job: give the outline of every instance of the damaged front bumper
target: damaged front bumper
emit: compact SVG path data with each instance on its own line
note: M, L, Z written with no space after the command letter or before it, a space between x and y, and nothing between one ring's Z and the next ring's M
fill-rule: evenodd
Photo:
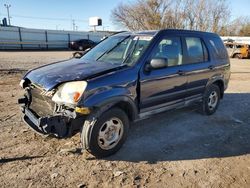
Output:
M69 114L68 115L64 114L58 114L53 116L43 117L37 117L32 111L32 110L25 106L22 106L21 109L23 113L23 119L26 124L36 132L43 135L53 135L59 138L64 138L72 136L79 131L85 120L85 117L74 112L68 112Z

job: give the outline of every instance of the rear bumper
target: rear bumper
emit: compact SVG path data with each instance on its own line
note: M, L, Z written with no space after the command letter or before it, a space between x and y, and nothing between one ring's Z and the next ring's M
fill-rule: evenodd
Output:
M72 117L64 115L58 115L46 117L40 117L38 118L31 110L26 107L21 107L21 109L23 113L23 121L33 130L37 133L44 135L49 135L47 134L53 135L59 138L64 138L72 136L75 133L81 129L79 128L83 125L85 118L82 116L77 117L75 113L75 117Z

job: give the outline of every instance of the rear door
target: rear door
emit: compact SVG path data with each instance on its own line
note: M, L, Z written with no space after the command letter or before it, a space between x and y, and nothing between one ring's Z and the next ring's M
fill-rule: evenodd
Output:
M149 64L150 61L155 58L166 58L168 61L168 67L164 68L147 71L143 68L141 69L140 74L140 105L141 112L144 112L168 106L179 104L184 104L185 97L185 93L187 81L187 77L182 73L186 70L183 70L183 57L181 37L179 36L171 36L167 35L161 37L157 42L147 60L145 64Z
M215 67L209 56L207 47L202 39L202 38L195 36L190 35L192 36L186 35L188 36L183 37L184 50L185 56L185 61L184 63L186 67L187 83L186 101L191 100L200 99L203 95L207 81L212 75Z

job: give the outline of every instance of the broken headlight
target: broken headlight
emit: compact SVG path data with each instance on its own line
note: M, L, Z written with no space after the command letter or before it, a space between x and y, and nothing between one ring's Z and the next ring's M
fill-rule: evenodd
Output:
M85 81L76 81L72 82L68 82L63 84L58 87L57 91L54 95L52 99L53 101L57 103L61 103L76 104L79 100L81 97L87 86L87 82Z

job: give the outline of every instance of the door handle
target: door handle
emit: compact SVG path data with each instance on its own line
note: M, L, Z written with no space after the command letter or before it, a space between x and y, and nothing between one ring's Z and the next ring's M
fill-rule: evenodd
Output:
M180 69L177 73L180 75L184 75L185 73L185 71L181 70Z
M211 65L207 68L211 70L215 69L215 66L214 65Z

